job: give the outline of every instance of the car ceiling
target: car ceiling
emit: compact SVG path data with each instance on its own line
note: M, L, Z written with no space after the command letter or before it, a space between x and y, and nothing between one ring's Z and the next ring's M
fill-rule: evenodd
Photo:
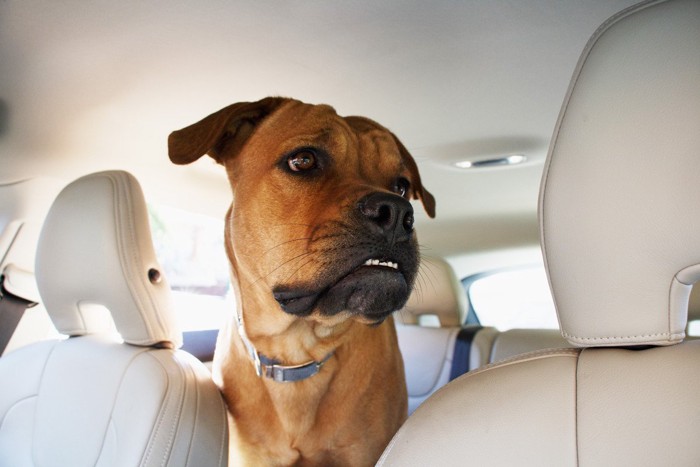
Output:
M126 169L137 175L151 200L222 218L231 198L224 170L206 157L187 168L170 164L166 144L168 134L234 102L256 100L273 94L333 105L341 115L364 115L380 122L397 134L417 160L426 187L436 196L438 217L430 221L416 203L419 241L430 254L446 255L537 243L538 238L536 214L539 183L549 140L578 57L593 31L612 14L637 2L628 0L492 0L452 1L397 0L309 1L111 1L0 1L0 183L41 175L70 179L100 169ZM524 153L529 160L521 166L463 171L451 165L459 159Z

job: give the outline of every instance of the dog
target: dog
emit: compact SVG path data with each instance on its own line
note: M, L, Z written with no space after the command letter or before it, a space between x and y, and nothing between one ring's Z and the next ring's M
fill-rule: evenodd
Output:
M407 416L407 393L402 359L391 314L405 304L416 278L419 258L411 199L420 199L430 218L435 216L435 198L423 187L415 160L392 132L365 117L341 117L328 105L312 105L288 98L272 97L258 101L236 103L169 135L169 158L176 164L188 164L207 154L226 169L234 197L225 219L225 239L237 309L229 325L220 331L214 358L214 375L229 408L231 465L373 465Z

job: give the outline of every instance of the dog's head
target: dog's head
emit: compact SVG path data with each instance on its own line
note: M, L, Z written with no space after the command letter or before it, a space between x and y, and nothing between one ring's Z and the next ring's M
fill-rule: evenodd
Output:
M172 133L169 138L169 157L175 164L188 164L207 154L226 167L235 200L227 219L227 250L243 291L260 287L286 314L320 320L335 320L347 316L368 324L377 324L405 304L414 283L419 261L412 206L408 199L420 199L430 217L435 215L435 199L422 185L416 163L400 141L384 127L364 117L341 117L329 106L307 104L286 98L268 98L257 102L233 104L188 127Z

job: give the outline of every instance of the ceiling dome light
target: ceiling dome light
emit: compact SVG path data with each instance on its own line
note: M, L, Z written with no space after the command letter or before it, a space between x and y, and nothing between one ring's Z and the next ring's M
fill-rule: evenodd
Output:
M468 169L512 166L523 163L527 160L527 157L521 154L514 154L512 155L504 156L500 157L458 161L453 164L460 169Z

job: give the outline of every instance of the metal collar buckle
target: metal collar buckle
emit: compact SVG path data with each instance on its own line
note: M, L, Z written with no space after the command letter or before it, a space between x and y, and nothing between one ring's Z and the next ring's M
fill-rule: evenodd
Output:
M332 355L332 351L321 362L313 361L301 365L289 366L285 366L277 364L265 365L265 376L277 382L290 382L299 381L311 377L318 373L324 364L330 357Z
M266 377L278 382L293 382L302 380L313 376L319 372L323 365L333 354L331 351L321 362L313 361L298 365L290 366L280 365L279 361L268 358L260 354L247 337L243 323L243 318L240 313L237 313L237 327L239 335L250 357L258 377Z

